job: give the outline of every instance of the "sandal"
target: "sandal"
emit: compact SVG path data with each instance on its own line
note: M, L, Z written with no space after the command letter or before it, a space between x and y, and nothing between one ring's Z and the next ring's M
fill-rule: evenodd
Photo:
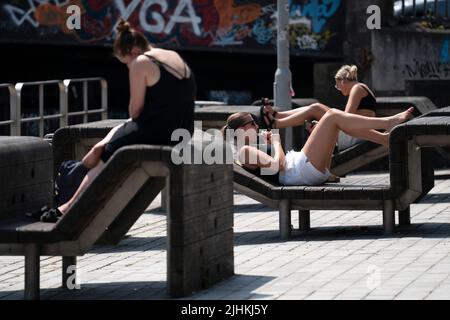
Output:
M268 98L262 98L261 101L261 105L268 108L274 119L276 116L278 112L274 110L273 109L273 105Z
M275 125L277 111L274 111L271 106L268 98L262 98L261 101L262 105L260 109L260 116L262 124L264 129L270 130L275 128L274 123ZM271 112L267 112L265 111L266 107L269 107Z
M40 217L40 221L42 222L55 223L62 217L62 213L56 208L53 208L48 210Z

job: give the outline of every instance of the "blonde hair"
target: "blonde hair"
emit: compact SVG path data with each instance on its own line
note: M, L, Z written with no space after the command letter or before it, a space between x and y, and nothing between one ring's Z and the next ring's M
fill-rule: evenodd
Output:
M350 81L358 81L358 67L354 65L344 65L338 70L335 76L335 79L342 79Z

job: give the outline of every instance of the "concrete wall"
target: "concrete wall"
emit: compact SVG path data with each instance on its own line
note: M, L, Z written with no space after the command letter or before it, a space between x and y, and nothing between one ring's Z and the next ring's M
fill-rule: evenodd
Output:
M435 33L402 31L391 29L382 29L382 30L371 33L371 50L374 58L371 69L371 81L373 89L379 92L402 92L406 90L406 81L422 80L450 80L450 33Z
M359 80L371 86L371 75L370 71L373 63L373 55L371 51L371 35L372 31L367 28L367 20L369 16L367 13L367 8L372 5L378 5L382 12L381 23L383 28L395 25L396 21L393 18L393 6L394 0L345 0L346 21L345 22L345 40L343 46L343 51L344 55L341 61L330 63L315 63L314 68L314 98L330 106L341 108L345 107L346 99L338 91L334 89L334 75L341 65L346 64L354 64L358 66L359 70Z
M341 109L345 109L347 98L345 97L334 87L335 83L334 76L339 69L342 65L342 63L319 63L314 65L314 98L318 100L328 106Z
M373 32L367 28L367 21L370 16L367 12L367 8L372 5L376 5L380 7L381 11L381 24L383 28L395 25L396 22L393 18L393 6L394 0L348 0L346 3L346 39L344 43L344 58L346 64L356 64L359 68L359 79L369 85L371 80L370 76L367 76L370 70L373 59L372 54L370 50L371 46L371 41L370 34Z

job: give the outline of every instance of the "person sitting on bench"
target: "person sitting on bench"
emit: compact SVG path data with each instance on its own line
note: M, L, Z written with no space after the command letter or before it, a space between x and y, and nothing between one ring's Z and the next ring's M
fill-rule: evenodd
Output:
M335 88L348 98L344 111L348 113L356 114L368 117L376 117L375 108L376 110L376 100L375 96L368 86L362 83L358 82L358 68L354 65L344 65L339 69L335 75ZM321 103L315 103L308 106L297 108L292 110L277 112L271 107L267 99L263 104L261 114L268 128L283 128L299 126L304 124L304 116L302 113L303 108L311 109L312 119L318 120L331 108ZM369 130L364 132L359 133L358 138L346 134L340 131L337 143L339 150L343 150L348 148L365 140L369 140L382 145L388 145L388 133L384 133L373 130Z
M118 25L116 37L113 48L114 54L119 61L127 65L129 70L130 90L130 102L128 108L130 119L123 124L112 129L106 137L92 148L82 160L82 164L89 170L71 199L57 208L49 209L44 209L34 215L40 216L42 221L54 222L68 211L78 196L100 172L104 165L117 149L123 146L134 144L146 144L169 145L176 143L171 140L172 132L179 128L186 129L192 134L194 130L194 114L196 91L196 83L194 75L188 65L175 51L162 49L151 46L143 34L131 28L127 21L121 20Z
M348 113L335 109L328 110L318 123L300 152L290 151L285 155L284 151L281 145L279 134L268 132L263 133L264 142L272 145L272 156L254 147L258 141L258 134L259 128L250 113L241 112L232 115L228 118L226 126L222 128L225 140L230 141L230 133L233 138L236 149L235 154L236 163L250 170L258 170L262 173L263 168L272 174L277 173L279 177L279 183L283 185L319 185L327 181L330 175L329 169L332 155L338 135L340 130L355 137L362 135L367 136L367 131L382 129L388 132L397 125L406 121L412 117L413 107L407 110L390 117L377 118L369 117ZM306 110L299 119L305 121L309 115Z

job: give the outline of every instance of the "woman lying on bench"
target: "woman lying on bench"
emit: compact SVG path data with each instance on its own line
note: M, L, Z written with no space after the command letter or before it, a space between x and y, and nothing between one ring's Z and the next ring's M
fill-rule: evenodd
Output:
M368 117L376 117L376 100L375 96L368 86L358 81L358 68L354 65L343 65L337 72L334 77L335 83L335 87L343 96L348 97L344 112L356 114ZM284 128L304 125L304 116L302 112L305 107L311 110L312 119L318 120L331 108L321 103L315 103L308 106L285 111L277 112L270 106L268 99L263 99L263 105L260 112L261 121L263 121L268 129ZM358 138L348 135L340 131L337 142L338 150L344 150L365 140L369 140L379 144L388 145L388 133L382 133L375 130L367 130L359 135Z
M260 170L262 175L266 169L267 174L279 173L279 183L283 185L321 185L331 176L329 170L333 151L340 130L354 137L367 136L367 131L384 129L389 133L393 127L406 121L412 117L413 107L407 110L390 117L374 118L348 113L335 109L330 109L323 115L300 152L290 151L285 155L280 140L279 134L268 132L263 133L264 142L272 145L272 156L256 148L259 128L250 113L237 113L230 116L227 121L227 125L221 130L228 142L231 135L237 141L235 159L239 165L252 170ZM298 113L297 118L303 121L310 119L311 114L305 108L304 113Z
M130 27L128 23L122 20L118 23L116 39L113 46L114 54L120 62L127 65L129 70L130 92L129 115L131 119L121 125L116 127L100 142L96 144L82 160L82 165L89 171L82 181L80 186L70 200L57 208L49 209L43 208L38 212L28 215L46 222L56 222L60 216L67 212L80 194L100 172L104 165L117 149L123 146L134 144L148 144L169 145L174 143L171 139L172 132L179 128L187 129L192 135L194 128L194 114L196 90L195 78L188 65L175 51L156 48L151 46L145 36Z

